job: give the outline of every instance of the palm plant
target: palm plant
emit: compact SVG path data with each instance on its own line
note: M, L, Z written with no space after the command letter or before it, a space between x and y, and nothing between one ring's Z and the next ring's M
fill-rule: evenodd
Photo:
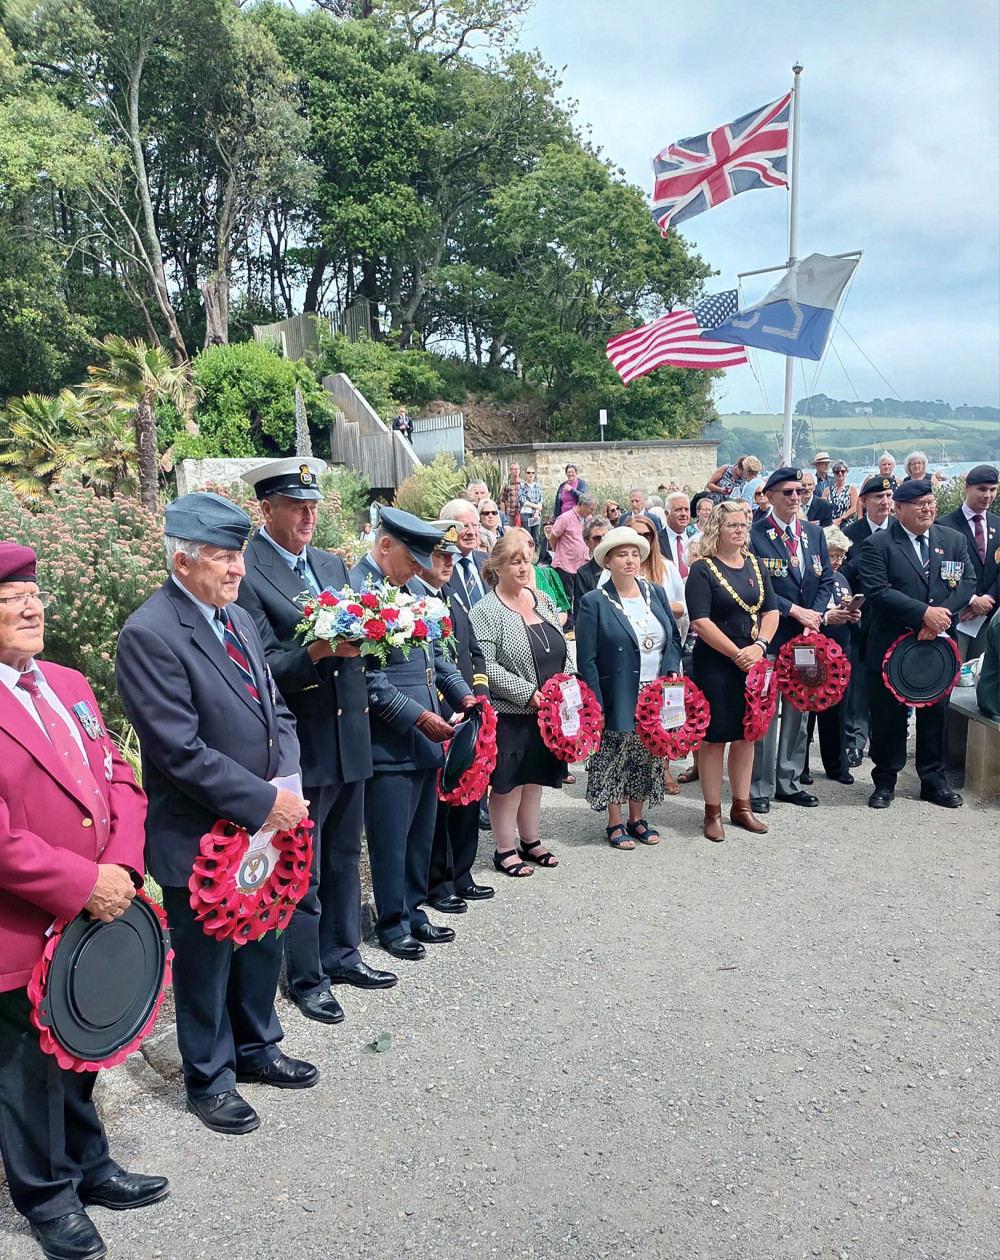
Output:
M88 366L90 382L85 391L88 401L104 403L122 412L130 419L134 429L140 497L143 506L152 511L157 509L158 476L156 402L170 402L181 412L188 411L193 404L195 392L190 380L190 363L175 365L169 353L161 347L149 345L141 339L130 340L116 334L110 334L95 344L103 350L109 361L107 368Z
M23 500L34 502L47 497L55 484L62 480L65 469L74 462L73 440L81 410L80 401L72 391L65 389L57 396L30 394L9 401L4 418L7 431L0 439L0 473Z
M72 424L77 435L72 448L73 457L85 485L90 485L99 496L113 498L117 492L136 498L139 490L135 436L131 420L125 412L116 408L99 410L91 406L82 408Z

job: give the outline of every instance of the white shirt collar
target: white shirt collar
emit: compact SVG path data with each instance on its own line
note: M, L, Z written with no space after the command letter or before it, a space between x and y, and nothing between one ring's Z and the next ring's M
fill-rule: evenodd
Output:
M4 663L0 663L0 682L12 692L17 685L23 673L32 672L40 684L46 682L36 662L32 659L27 666L24 671L19 671Z
M308 564L305 546L298 555L292 553L283 547L274 540L267 531L266 527L261 527L260 533L271 545L286 562L290 568L294 568L297 561L301 558Z

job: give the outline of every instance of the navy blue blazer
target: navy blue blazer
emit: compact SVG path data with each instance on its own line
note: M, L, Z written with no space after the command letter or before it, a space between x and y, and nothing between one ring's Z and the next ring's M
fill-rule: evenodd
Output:
M635 727L635 713L638 699L641 655L638 641L629 621L601 588L585 593L581 601L576 626L577 670L595 694L604 712L606 729L613 731L632 731ZM682 645L676 623L664 591L658 584L642 582L642 586L650 591L650 609L667 633L657 674L677 672L680 667Z
M261 827L273 805L276 792L269 779L299 772L299 751L294 720L273 683L252 618L243 609L231 604L227 610L255 678L260 704L253 699L222 644L201 611L171 578L126 621L118 640L116 670L118 690L142 748L143 785L149 804L146 826L146 863L160 885L186 887L202 836L221 818L255 831Z
M321 787L366 780L372 772L367 693L362 658L327 657L315 663L294 630L301 620L303 598L310 592L268 540L259 533L249 541L245 554L246 574L241 582L237 602L252 615L276 684L296 720L304 786ZM341 589L348 585L347 571L340 557L311 547L306 549L307 562L321 585Z
M460 557L456 559L452 579L442 589L442 595L452 601L460 603L467 613L472 612L464 579L464 571ZM479 550L471 552L470 558L475 566L482 584L484 595L489 593L490 587L483 575L483 570L487 556Z
M796 637L805 628L789 613L793 604L823 614L828 606L834 583L825 536L819 525L801 521L800 564L794 567L776 522L769 513L764 518L753 523L750 533L750 546L767 572L779 607L780 617L778 629L767 653L771 657L790 639Z
M419 647L413 647L408 660L398 648L391 651L384 670L370 659L365 674L367 687L373 770L377 773L433 769L443 764L441 745L429 740L416 726L416 720L426 709L440 715L442 710L439 692L451 710L458 709L462 698L472 692L453 662L444 655L439 643L434 643L432 656ZM362 593L366 586L378 587L388 581L370 555L366 555L349 574L352 589ZM415 597L427 594L415 580L406 587Z
M954 615L950 636L955 637L955 619L975 593L976 575L964 538L956 531L934 523L928 532L929 565L925 572L911 542L899 521L893 520L887 530L876 533L863 543L860 558L860 585L870 611L864 642L865 667L879 671L889 646L901 635L920 628L925 612L930 605L947 608Z
M976 576L976 595L990 595L1000 606L1000 518L992 512L984 513L983 527L986 544L986 560L982 560L976 547L974 531L960 507L954 511L938 518L936 524L953 529L965 538Z

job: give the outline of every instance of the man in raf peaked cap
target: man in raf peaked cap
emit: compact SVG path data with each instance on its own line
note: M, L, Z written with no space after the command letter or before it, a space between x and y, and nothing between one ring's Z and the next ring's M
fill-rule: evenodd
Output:
M106 923L121 917L142 881L145 799L107 732L91 688L79 672L37 659L44 648L45 612L50 597L36 583L36 552L13 542L0 542L0 1116L0 1146L11 1200L30 1225L46 1256L104 1256L104 1243L84 1210L92 1203L123 1209L155 1202L167 1193L167 1179L127 1173L112 1159L103 1127L91 1098L97 1073L63 1070L54 1056L42 1050L27 988L55 920L74 920L83 910Z
M359 867L362 844L364 790L372 771L367 692L363 663L358 646L317 640L305 646L295 632L305 603L326 588L340 590L350 585L342 558L311 545L322 495L316 481L325 466L317 459L297 457L265 463L243 475L259 498L265 525L250 540L245 555L246 572L237 601L253 617L278 689L296 719L303 787L313 823L313 864L309 889L298 905L283 935L287 992L305 1016L322 1023L340 1023L345 1014L331 991L331 983L367 989L392 987L396 975L370 967L361 957L361 889Z
M188 884L202 836L223 819L255 833L263 828L286 831L307 817L307 804L298 792L276 782L299 774L299 750L293 719L274 684L253 619L235 601L245 569L243 552L252 522L238 506L218 494L189 494L166 507L164 540L170 574L162 587L128 619L119 637L116 670L119 691L142 748L144 784L149 800L146 843L147 864L162 888L175 954L173 973L178 1037L189 1107L210 1130L245 1134L260 1124L255 1110L236 1092L237 1081L251 1081L286 1088L305 1088L318 1082L317 1068L284 1055L277 1048L283 1034L273 1006L283 945L274 931L238 949L207 934L193 915Z
M365 798L365 823L377 911L376 932L383 947L396 958L413 961L425 956L425 945L452 941L453 929L431 925L422 906L427 899L431 849L437 811L437 772L443 761L440 745L452 737L452 728L442 715L442 703L461 711L477 703L470 686L435 641L430 657L420 647L411 651L408 660L399 648L391 651L385 669L369 667L366 674L374 772ZM350 573L352 589L404 587L416 597L427 593L415 579L419 571L433 568L432 551L443 541L446 527L440 522L430 525L399 509L383 508L374 546Z

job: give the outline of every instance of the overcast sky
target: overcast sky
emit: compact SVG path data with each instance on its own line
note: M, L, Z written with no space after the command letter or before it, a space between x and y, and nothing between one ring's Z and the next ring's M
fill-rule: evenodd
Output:
M537 0L522 32L522 46L537 47L550 65L563 70L564 94L579 101L578 122L633 183L652 191L651 156L675 140L710 130L782 96L790 87L794 61L803 63L799 255L864 250L833 341L845 367L829 351L823 366L797 359L795 398L818 391L839 398L890 396L996 406L1000 400L1000 254L998 145L1000 32L998 0L842 0L838 5L770 0L698 0L693 4L647 0ZM709 291L737 286L737 272L779 264L787 257L787 191L769 190L743 194L681 225L682 236L720 275L709 282ZM784 357L754 351L761 385L748 367L730 370L715 392L719 411L781 411ZM744 296L756 301L779 277L747 279ZM849 333L876 367L870 366L845 334Z

